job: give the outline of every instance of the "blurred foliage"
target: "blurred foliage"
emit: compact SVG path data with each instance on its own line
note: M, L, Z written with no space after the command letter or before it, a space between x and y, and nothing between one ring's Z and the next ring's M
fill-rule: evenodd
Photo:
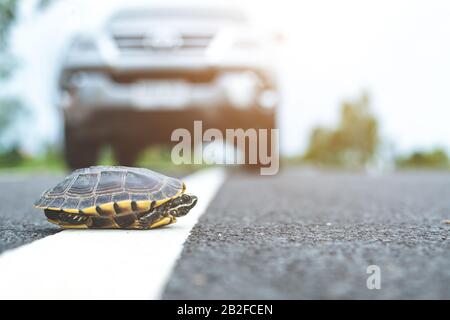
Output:
M18 117L21 112L22 106L18 100L13 98L1 96L0 99L0 167L11 166L16 166L21 164L23 159L15 140L6 142L5 136L11 128L13 123ZM0 0L0 82L10 76L13 69L12 57L7 52L8 36L11 24L12 24L16 17L17 5L17 0Z
M17 18L18 14L19 0L0 0L0 52L7 47L10 28ZM37 9L43 10L50 6L50 5L57 0L41 0L36 3Z
M146 149L141 153L137 161L137 165L141 167L153 167L155 166L166 167L171 165L171 161L170 154L171 151L169 147L163 146L154 146ZM117 165L118 163L115 157L114 151L112 147L106 146L101 149L99 156L98 164L107 166L110 165Z
M12 26L16 20L18 16L19 0L0 0L0 80L4 79L10 76L12 72L17 65L13 57L8 52L9 34ZM47 8L47 7L56 0L41 0L36 3L37 8L42 10Z
M20 137L14 130L14 125L19 118L26 117L26 109L18 99L4 97L0 99L0 152L8 152L8 150L16 148L19 143Z
M174 165L171 159L171 147L164 145L155 145L145 149L140 154L135 165L139 167L149 168L153 170L172 173L174 174L191 172L200 167L204 167L201 165ZM119 165L115 157L113 149L111 147L107 146L100 151L98 165Z
M38 170L43 171L61 171L66 169L62 154L60 150L52 146L47 146L44 153L39 156L31 156L23 153L18 146L14 146L0 153L0 169L11 171L11 170L28 171Z
M158 164L161 166L165 166L172 163L171 158L171 148L168 146L155 146L148 148L140 154L138 161L139 166L146 167L153 166L154 164Z
M41 10L45 9L55 2L57 0L40 0L37 4L38 9L43 9Z
M139 167L143 167L158 171L165 172L173 174L182 174L192 172L206 165L196 165L192 164L190 165L186 164L182 165L174 165L171 158L171 152L172 150L170 146L162 145L156 145L146 149L141 153L139 157L136 165Z
M12 167L16 167L21 165L24 159L18 147L17 146L13 146L7 150L0 153L0 166L1 168Z
M335 128L329 128L317 127L313 129L310 138L309 147L303 159L309 162L316 164L349 168L359 168L364 166L374 157L379 143L378 128L378 122L374 115L371 114L369 97L365 92L361 97L353 101L348 101L344 102L341 108L339 125Z
M411 154L407 156L399 156L396 160L396 164L398 168L415 169L450 169L450 160L448 155L444 149L440 148L437 148L430 151L416 151Z
M7 49L8 45L8 37L11 26L16 18L17 14L18 0L0 0L0 81L7 78L11 75L13 70L16 65L13 57L9 54Z
M63 153L60 149L50 145L45 148L45 152L38 156L31 156L22 152L19 146L15 145L0 153L0 170L15 171L26 171L30 170L49 171L63 171L67 170ZM176 175L181 175L190 173L206 165L174 165L171 159L171 148L168 146L162 146L156 145L143 150L135 166L150 168L150 169ZM112 147L106 147L101 150L99 158L98 165L117 165L118 163L115 158Z
M102 165L107 166L117 165L117 161L115 159L113 151L111 147L110 146L106 146L101 149L99 153L98 165Z
M17 66L17 62L12 55L9 54L5 52L0 52L0 82L5 80L9 78L10 77Z
M0 0L0 50L4 50L7 45L8 35L10 28L11 24L13 23L16 18L17 14L18 0Z
M45 166L51 168L54 166L61 167L61 156L56 151L49 147L40 157L33 159L23 154L20 149L20 134L15 130L20 120L25 120L28 115L27 110L18 98L14 97L4 96L4 91L0 97L0 167L33 167L40 166L43 162L48 164ZM0 85L10 77L17 66L15 59L9 52L8 48L10 31L18 16L19 4L20 0L0 0ZM41 0L36 3L38 9L45 9L53 0Z
M16 118L21 111L20 102L17 100L13 98L3 98L3 100L0 100L0 136L11 126L11 122Z

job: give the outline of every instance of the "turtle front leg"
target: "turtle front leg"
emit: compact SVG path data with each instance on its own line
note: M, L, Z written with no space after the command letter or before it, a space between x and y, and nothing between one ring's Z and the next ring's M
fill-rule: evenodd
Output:
M161 227L175 222L177 220L173 216L168 214L166 208L163 206L156 208L154 211L150 212L139 219L138 222L140 228L145 229L151 229Z
M171 215L167 215L165 216L159 217L158 219L154 219L156 218L150 220L144 219L139 220L139 225L140 225L142 229L152 229L157 228L174 223L176 222L176 218Z
M171 224L176 222L176 218L170 215L168 215L164 217L150 225L147 227L150 229L156 228Z

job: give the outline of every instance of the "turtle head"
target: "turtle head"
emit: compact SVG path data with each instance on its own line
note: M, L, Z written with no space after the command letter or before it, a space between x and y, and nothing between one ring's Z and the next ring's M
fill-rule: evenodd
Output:
M180 217L185 215L195 206L197 202L197 198L195 195L187 194L183 194L171 201L168 213L175 217Z

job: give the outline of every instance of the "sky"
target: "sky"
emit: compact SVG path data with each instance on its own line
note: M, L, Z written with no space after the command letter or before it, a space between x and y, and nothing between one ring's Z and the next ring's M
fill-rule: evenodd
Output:
M278 55L282 96L279 118L281 141L281 150L285 155L303 152L307 145L309 132L316 124L331 125L337 121L339 107L343 100L357 98L364 90L370 94L373 112L380 118L382 136L393 144L398 152L408 152L415 149L442 146L450 150L450 40L450 2L433 0L382 0L298 1L278 0L261 1L250 0L238 2L251 14L256 23L285 34L285 44L279 48ZM100 24L104 16L116 6L120 6L131 2L118 0L60 0L42 13L32 11L34 0L23 0L20 18L12 33L12 49L20 65L9 90L20 95L33 111L33 125L22 130L25 149L35 153L43 143L58 141L62 129L60 112L55 106L56 90L55 83L65 48L71 35L78 30L87 29Z

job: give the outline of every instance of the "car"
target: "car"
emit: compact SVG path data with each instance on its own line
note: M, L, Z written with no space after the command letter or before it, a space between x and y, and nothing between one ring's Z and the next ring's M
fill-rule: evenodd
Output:
M173 145L171 134L177 127L192 130L194 120L201 120L204 128L216 128L222 131L235 128L276 129L276 112L279 102L277 75L270 53L274 43L272 34L256 29L241 9L205 6L191 7L149 6L123 8L112 14L98 30L77 34L72 40L64 57L59 79L60 103L64 116L65 156L68 166L73 169L95 165L102 147L109 146L113 149L117 162L122 165L131 166L135 164L141 152L151 145Z

